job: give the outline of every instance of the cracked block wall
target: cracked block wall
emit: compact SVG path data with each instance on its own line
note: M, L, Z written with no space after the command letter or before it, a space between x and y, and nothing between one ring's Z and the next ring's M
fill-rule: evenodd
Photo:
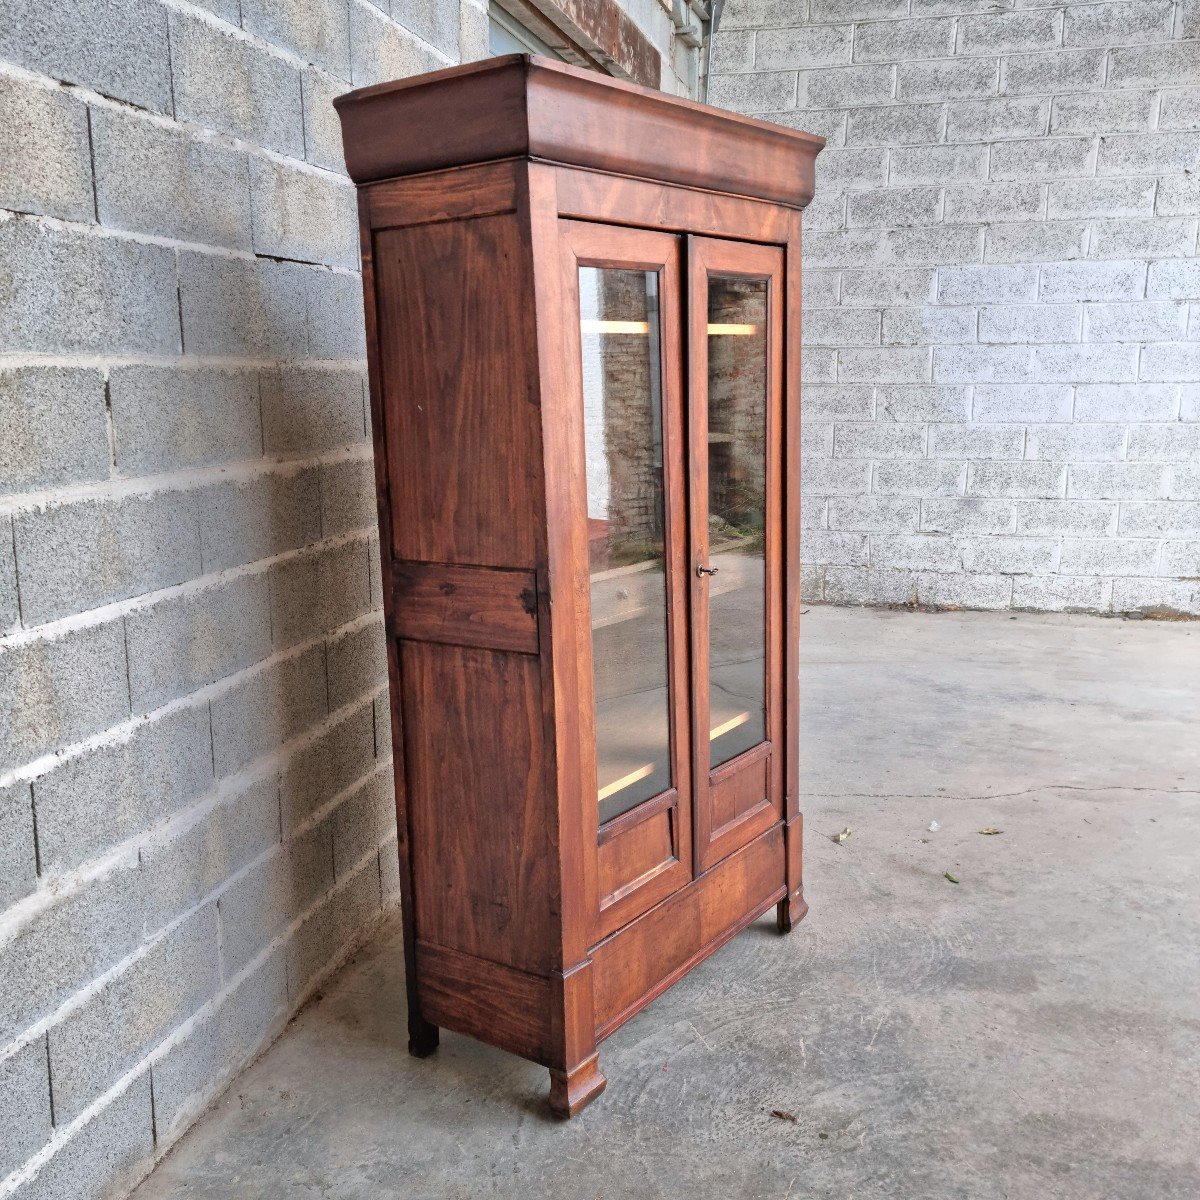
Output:
M1049 4L1038 0L728 0L715 41L712 102L823 135L830 143L817 162L817 194L804 219L804 573L808 599L825 602L1200 615L1200 61L1199 0L1122 0Z

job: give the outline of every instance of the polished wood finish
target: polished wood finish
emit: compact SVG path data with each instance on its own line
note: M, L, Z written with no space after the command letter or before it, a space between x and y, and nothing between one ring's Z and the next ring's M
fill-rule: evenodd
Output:
M571 1117L604 1090L597 1044L771 905L783 930L804 915L797 760L799 591L799 244L802 209L811 195L818 139L534 59L515 56L351 93L338 101L359 208L389 671L411 1052L432 1053L442 1026L500 1046L550 1068L552 1111ZM601 826L599 817L579 273L581 265L652 272L657 278L665 558L668 787ZM707 280L714 273L769 281L766 503L766 738L715 769L709 770L705 628L710 585L694 571L708 550L704 458Z

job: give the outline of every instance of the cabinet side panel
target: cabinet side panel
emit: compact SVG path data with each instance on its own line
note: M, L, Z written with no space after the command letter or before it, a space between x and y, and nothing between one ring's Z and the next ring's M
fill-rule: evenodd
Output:
M549 969L551 871L539 660L531 655L403 640L398 645L414 879L416 936L421 940L541 975Z
M374 265L377 283L379 357L391 481L392 551L395 558L422 561L532 568L542 560L543 511L537 377L528 258L516 213L382 230L375 234Z

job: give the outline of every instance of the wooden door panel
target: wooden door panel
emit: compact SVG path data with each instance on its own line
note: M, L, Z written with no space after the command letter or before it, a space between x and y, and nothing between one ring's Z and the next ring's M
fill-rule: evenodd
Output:
M783 691L782 522L783 253L782 248L699 237L688 238L689 443L693 749L695 870L704 871L783 817Z

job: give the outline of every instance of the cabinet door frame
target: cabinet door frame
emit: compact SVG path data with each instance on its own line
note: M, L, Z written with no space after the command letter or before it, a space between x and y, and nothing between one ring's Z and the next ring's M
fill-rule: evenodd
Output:
M583 388L578 271L582 266L658 273L668 651L669 738L672 786L601 825L599 821L594 706L594 668L591 623L589 565L585 554L574 564L579 678L579 756L586 853L592 860L589 874L598 882L593 898L594 942L615 931L689 882L693 878L689 618L687 514L682 322L683 302L683 245L680 236L655 230L561 219L559 225L562 258L564 379L573 404L582 404ZM583 419L573 435L583 493L572 503L573 543L587 546L587 505ZM670 845L667 857L654 858L664 840Z
M783 247L691 235L687 239L688 396L690 513L689 578L691 587L694 851L696 875L703 872L784 817L785 699L784 673L783 435L785 270ZM710 767L709 712L710 663L709 638L711 576L700 574L699 567L708 565L708 528L709 280L715 278L767 279L767 388L764 439L766 457L764 566L765 570L764 658L765 740L716 767ZM714 795L718 789L762 795L721 823L715 816Z

